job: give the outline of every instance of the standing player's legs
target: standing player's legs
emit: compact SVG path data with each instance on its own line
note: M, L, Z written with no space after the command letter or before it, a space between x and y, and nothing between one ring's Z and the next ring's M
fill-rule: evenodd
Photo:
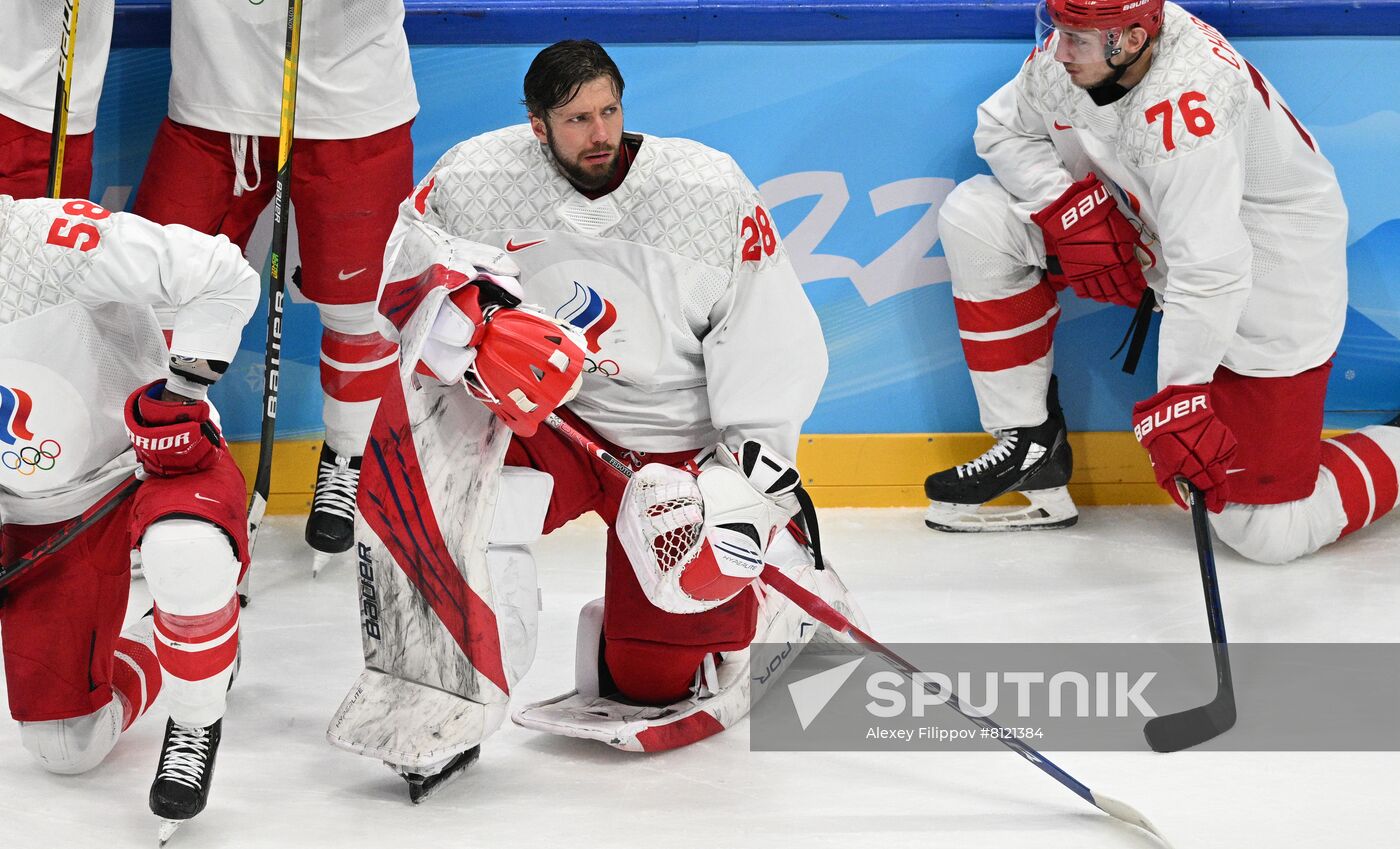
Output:
M353 542L354 507L361 459L384 383L396 378L397 346L377 333L373 307L378 293L385 244L396 219L398 205L413 188L411 122L368 137L342 140L298 140L293 156L292 177L302 263L301 292L318 306L322 322L321 373L325 434L312 509L306 529L306 541L319 552L336 553L347 550Z
M1400 425L1373 426L1319 442L1328 374L1332 366L1328 363L1288 378L1250 378L1220 367L1212 380L1212 403L1220 419L1236 436L1239 446L1224 510L1211 516L1212 527L1223 541L1245 557L1265 563L1285 563L1318 549L1373 522L1395 506L1397 499L1397 470L1400 466Z
M162 674L154 653L150 617L142 618L125 633L118 635L125 614L130 582L130 550L128 530L132 507L130 499L47 560L6 587L0 598L0 624L11 714L18 721L24 746L47 771L65 774L83 773L101 763L124 730L152 705L162 687ZM37 526L5 525L0 536L0 557L7 562L20 557L61 528L64 523Z
M51 132L35 129L0 114L0 193L19 199L46 197L52 138ZM93 134L68 135L65 145L64 162L60 196L67 198L87 198L91 190Z
M151 150L133 208L133 212L158 224L180 224L210 235L222 234L245 250L259 214L273 194L276 142L241 136L184 125L165 118L161 124ZM267 167L269 153L273 164Z
M980 175L957 186L939 210L939 232L949 265L960 337L978 401L982 426L999 439L992 449L976 459L930 476L924 488L933 505L925 521L932 528L951 531L1000 530L1066 526L1075 523L1078 514L1066 491L1072 461L1053 379L1053 332L1060 313L1054 289L1044 279L1043 245L1033 226L1017 219L1012 208L1015 199L991 176ZM979 509L982 504L1012 490L1027 493L1032 505L1007 511Z
M230 455L225 452L211 468L192 474L148 480L138 492L131 525L131 537L139 542L145 576L155 602L156 655L163 671L169 717L161 760L149 799L154 813L168 819L188 819L204 809L225 713L225 695L234 673L238 648L239 605L235 589L247 556L244 479Z

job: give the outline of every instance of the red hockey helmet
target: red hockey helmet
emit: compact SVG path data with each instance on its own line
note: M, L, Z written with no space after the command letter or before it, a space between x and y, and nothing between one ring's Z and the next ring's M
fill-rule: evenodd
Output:
M1161 30L1164 11L1164 0L1041 0L1037 7L1037 44L1047 46L1051 30L1060 30L1062 38L1056 56L1070 62L1085 63L1106 60L1120 52L1119 42L1124 31L1134 25L1143 27L1149 37L1155 37Z
M583 343L574 330L532 310L517 308L502 308L492 311L486 320L485 335L476 348L476 357L466 370L465 383L473 395L484 403L519 436L532 436L547 416L576 395L580 385L584 360Z

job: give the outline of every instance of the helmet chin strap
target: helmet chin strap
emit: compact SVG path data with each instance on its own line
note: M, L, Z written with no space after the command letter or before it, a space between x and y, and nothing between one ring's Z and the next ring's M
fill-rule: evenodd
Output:
M1101 107L1114 103L1128 93L1129 88L1122 86L1120 82L1125 73L1142 58L1150 45L1150 41L1125 64L1116 66L1112 64L1111 58L1122 51L1121 47L1106 48L1105 62L1111 70L1110 76L1100 83L1085 89L1095 104Z

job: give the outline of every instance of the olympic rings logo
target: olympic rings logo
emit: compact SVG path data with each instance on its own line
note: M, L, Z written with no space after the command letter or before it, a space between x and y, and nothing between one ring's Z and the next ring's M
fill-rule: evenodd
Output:
M620 368L614 360L608 359L604 359L600 361L595 361L591 358L585 357L584 362L583 372L589 374L599 373L607 377L616 377L620 372Z
M62 446L56 439L44 439L37 447L32 445L15 450L7 450L0 454L0 465L23 476L31 476L39 472L53 469L57 459L62 454Z

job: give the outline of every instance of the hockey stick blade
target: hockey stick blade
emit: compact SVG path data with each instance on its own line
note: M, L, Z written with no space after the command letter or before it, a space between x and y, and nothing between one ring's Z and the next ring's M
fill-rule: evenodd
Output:
M1120 821L1137 827L1153 835L1162 845L1171 849L1172 845L1150 820L1132 806L1113 797L1100 793L1093 793L1093 804L1102 811Z
M1198 745L1224 733L1234 726L1237 717L1235 704L1232 690L1222 687L1210 703L1175 713L1154 717L1144 725L1144 735L1150 747L1156 752L1167 753L1179 751Z
M1183 478L1177 478L1177 484L1184 498L1190 505L1194 535L1217 677L1217 693L1210 703L1182 711L1152 718L1144 726L1143 733L1150 747L1160 753L1176 752L1201 744L1233 728L1237 718L1229 656L1205 499L1201 490Z

